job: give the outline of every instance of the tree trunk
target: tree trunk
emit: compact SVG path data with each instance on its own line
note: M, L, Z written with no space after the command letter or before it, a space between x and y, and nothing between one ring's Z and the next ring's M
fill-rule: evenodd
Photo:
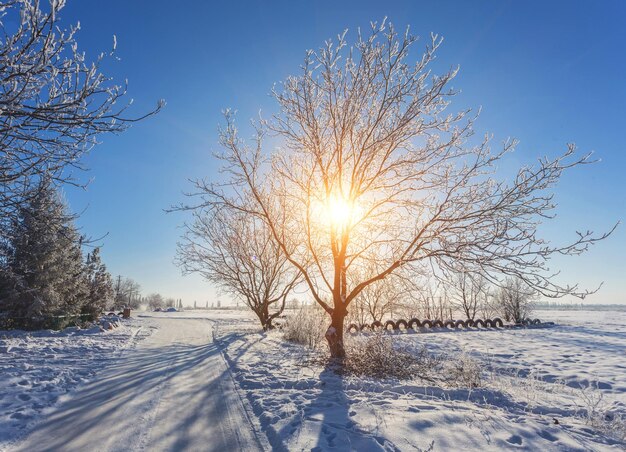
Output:
M340 359L344 359L346 354L345 352L343 336L344 332L344 320L346 316L346 310L339 308L340 309L335 308L331 314L331 324L325 334L329 347L331 358Z
M269 320L269 315L267 307L262 307L254 310L259 320L264 331L267 331L270 327L271 329L271 323Z

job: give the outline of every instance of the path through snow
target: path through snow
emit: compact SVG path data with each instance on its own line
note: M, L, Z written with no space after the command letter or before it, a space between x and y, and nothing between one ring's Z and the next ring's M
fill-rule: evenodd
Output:
M24 451L43 451L62 450L66 451L191 450L262 450L262 436L256 433L221 354L213 340L212 323L205 319L176 317L170 318L153 318L160 328L154 335L142 342L132 354L128 354L104 370L42 421L17 449Z

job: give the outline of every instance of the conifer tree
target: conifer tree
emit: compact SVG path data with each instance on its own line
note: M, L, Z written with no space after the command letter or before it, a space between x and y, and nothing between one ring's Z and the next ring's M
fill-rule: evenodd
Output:
M38 188L37 193L29 202L20 207L19 214L13 224L11 234L7 244L8 251L3 271L0 299L4 299L1 308L10 315L27 317L40 316L45 317L78 314L87 299L89 291L81 247L82 239L73 223L74 217L68 213L65 203L50 181L43 181Z
M87 279L89 287L89 293L84 305L82 307L82 313L91 315L93 319L108 306L113 302L114 292L112 278L106 267L101 260L99 246L87 255L86 267Z

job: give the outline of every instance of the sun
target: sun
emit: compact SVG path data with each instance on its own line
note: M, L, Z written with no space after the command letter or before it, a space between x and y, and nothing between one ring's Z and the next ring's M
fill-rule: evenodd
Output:
M334 195L328 199L326 209L327 222L334 228L338 230L344 229L350 225L354 219L356 209L354 203L347 200L343 197Z

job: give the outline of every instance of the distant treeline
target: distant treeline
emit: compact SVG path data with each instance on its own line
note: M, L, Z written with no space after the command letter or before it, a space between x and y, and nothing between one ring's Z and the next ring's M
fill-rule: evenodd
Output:
M548 302L536 303L536 310L576 310L599 311L621 311L626 312L626 304L605 304L583 303L570 303Z

